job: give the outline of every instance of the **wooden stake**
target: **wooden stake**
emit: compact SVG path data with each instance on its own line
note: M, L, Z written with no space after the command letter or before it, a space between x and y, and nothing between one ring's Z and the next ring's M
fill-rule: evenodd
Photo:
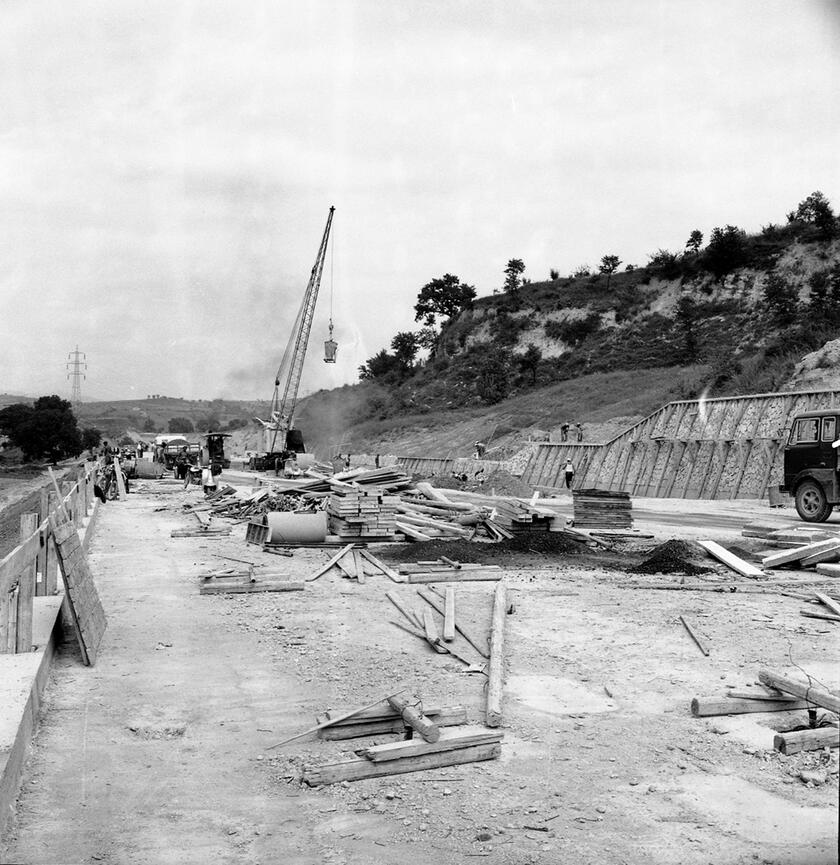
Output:
M494 604L491 626L489 674L486 707L486 720L487 726L496 727L500 725L502 720L502 704L504 669L504 643L505 621L507 608L506 587L505 582L500 582L495 589Z
M300 739L306 736L333 725L341 721L354 716L380 703L388 701L402 692L406 689L403 689L390 695L385 696L374 701L362 707L350 711L337 717L323 722L300 733L296 734L273 745L268 746L266 750L271 750Z

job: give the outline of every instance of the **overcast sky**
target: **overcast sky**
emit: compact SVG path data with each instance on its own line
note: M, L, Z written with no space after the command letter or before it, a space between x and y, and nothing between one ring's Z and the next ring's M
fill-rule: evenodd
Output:
M327 263L303 383L304 391L356 381L357 367L401 330L414 329L413 305L424 282L451 271L487 295L502 284L505 261L522 257L532 280L597 262L607 252L640 265L659 247L681 250L691 230L733 223L752 231L784 217L806 195L818 188L840 209L840 9L829 0L560 0L448 2L133 0L2 0L0 15L0 392L70 394L64 363L77 344L89 361L82 398L124 398L156 393L193 398L267 398L318 248L330 204L335 206L334 250ZM335 367L319 360L331 303L339 352Z

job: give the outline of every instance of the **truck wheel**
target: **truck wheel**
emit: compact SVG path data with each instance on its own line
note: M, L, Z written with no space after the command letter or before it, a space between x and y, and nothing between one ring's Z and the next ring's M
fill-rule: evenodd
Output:
M805 481L796 488L795 503L797 511L801 519L808 522L825 522L832 512L833 506L829 504L821 486L813 481Z

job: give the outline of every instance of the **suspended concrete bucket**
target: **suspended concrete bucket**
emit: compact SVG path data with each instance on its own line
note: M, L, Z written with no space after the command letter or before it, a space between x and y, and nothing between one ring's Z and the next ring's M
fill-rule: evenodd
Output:
M272 512L266 513L268 533L265 543L275 545L280 545L286 543L324 543L327 533L327 514L323 511L315 513Z

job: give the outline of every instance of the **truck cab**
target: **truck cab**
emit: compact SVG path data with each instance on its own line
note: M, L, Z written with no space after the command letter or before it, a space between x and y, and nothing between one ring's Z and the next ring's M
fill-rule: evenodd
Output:
M840 502L840 413L840 408L805 412L795 416L784 452L784 481L779 490L793 494L798 515L807 522L825 522L832 512L834 505Z

